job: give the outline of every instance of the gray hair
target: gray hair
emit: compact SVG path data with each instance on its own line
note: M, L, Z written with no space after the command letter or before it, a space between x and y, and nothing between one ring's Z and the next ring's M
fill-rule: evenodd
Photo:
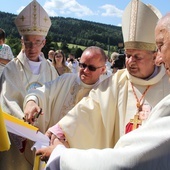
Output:
M158 22L157 25L162 25L160 26L170 32L170 12L168 13L161 18Z

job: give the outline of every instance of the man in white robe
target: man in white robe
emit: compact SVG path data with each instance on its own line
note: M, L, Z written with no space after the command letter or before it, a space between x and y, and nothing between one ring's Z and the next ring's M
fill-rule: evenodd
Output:
M0 94L1 96L0 103L2 110L20 119L23 119L24 115L22 108L23 108L23 104L24 98L28 92L31 88L35 88L41 86L46 82L56 79L58 75L56 71L44 57L41 51L44 46L46 42L45 38L51 25L51 21L48 15L40 5L39 3L34 0L27 6L26 6L16 18L15 23L22 38L22 44L24 44L24 50L21 51L18 56L9 62L4 69L0 81ZM22 169L26 170L28 169L32 169L34 156L32 151L29 149L33 146L28 141L15 135L10 134L11 140L11 147L9 151L0 153L0 169ZM43 20L45 16L46 20Z
M92 46L85 49L81 57L80 62L79 74L67 73L69 74L64 74L53 81L47 83L42 87L33 90L25 97L24 104L24 111L25 115L28 119L27 121L33 124L38 127L41 132L45 133L48 129L50 127L55 124L68 113L68 111L72 109L84 96L87 96L90 90L100 83L100 76L104 73L106 68L105 64L106 60L106 55L104 51L98 47ZM32 119L35 113L37 113L40 109L42 108L43 115L40 115L36 122L32 122ZM91 68L95 70L88 70Z
M148 119L144 125L137 129L121 137L117 143L114 149L109 149L109 148L101 150L94 149L86 150L70 149L66 149L57 138L56 143L61 143L55 149L52 154L47 164L46 170L53 170L51 169L60 170L70 170L72 169L77 170L79 169L84 170L88 169L91 170L96 169L101 170L105 169L122 170L144 170L142 169L148 170L152 169L157 170L170 170L170 160L169 162L170 154L169 150L170 144L170 95L168 95L155 106L152 111ZM167 73L170 77L170 50L169 46L170 42L169 35L170 37L170 13L168 13L159 21L156 27L155 32L156 42L158 49L158 56L157 63L164 63L167 70Z
M58 123L64 134L66 139L71 147L87 149L90 148L100 148L113 147L121 136L130 131L135 127L136 128L144 124L146 120L139 120L139 114L144 104L148 104L152 108L170 92L170 88L168 84L168 77L166 76L164 66L155 66L156 51L154 33L154 29L158 20L157 15L146 5L139 1L132 0L126 8L123 16L122 27L125 44L126 60L126 69L119 70L115 75L105 80L95 89L90 92L88 97L84 98L62 119ZM137 19L131 21L131 15L134 15L134 18L145 19L146 15L151 17L149 21L144 24ZM144 37L142 33L138 29L148 25L144 33L148 35ZM127 34L127 27L134 31ZM133 34L137 35L129 38L129 34ZM138 7L138 13L134 10ZM136 25L132 23L139 21ZM140 35L136 34L140 32ZM134 117L137 117L136 121Z
M152 169L157 170L170 170L170 161L169 163L170 154L169 150L170 144L170 115L170 101L170 96L168 95L152 110L152 114L145 125L121 137L114 148L106 148L101 150L97 149L82 150L78 149L66 149L61 143L54 149L46 166L46 170L72 170L70 169L79 170L95 170L93 169L103 170L107 169L114 170L148 170Z
M23 119L24 116L22 108L23 108L23 102L24 98L30 89L42 86L44 83L55 79L59 76L58 75L56 71L54 69L46 60L43 55L42 57L41 55L37 56L38 57L40 61L38 62L33 62L27 58L26 53L22 51L21 51L18 56L11 61L5 68L1 78L1 89L2 87L1 94L1 105L3 109L4 110L12 115L19 118L19 119ZM33 68L32 70L29 63L33 63L34 66L39 70L38 73L33 73Z

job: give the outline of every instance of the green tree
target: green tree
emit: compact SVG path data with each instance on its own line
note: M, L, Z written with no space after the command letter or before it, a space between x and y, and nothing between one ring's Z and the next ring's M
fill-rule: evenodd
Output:
M8 44L10 46L14 56L16 57L19 53L21 49L21 40L18 38L12 37L14 36L9 36L6 40L6 44Z
M60 47L60 49L64 52L66 56L70 53L70 50L67 43L65 42L61 42Z

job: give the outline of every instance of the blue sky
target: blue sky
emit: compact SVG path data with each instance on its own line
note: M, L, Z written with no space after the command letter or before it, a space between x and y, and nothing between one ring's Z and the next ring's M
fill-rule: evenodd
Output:
M121 18L123 11L127 5L130 1L131 0L37 0L44 8L44 9L48 12L49 16L54 16L69 17L74 18L101 23L114 25L119 26L121 25ZM18 14L25 6L31 2L31 0L11 0L10 3L1 2L0 9L0 11L14 14ZM170 0L143 0L141 1L147 4L151 4L158 8L163 15L170 11Z

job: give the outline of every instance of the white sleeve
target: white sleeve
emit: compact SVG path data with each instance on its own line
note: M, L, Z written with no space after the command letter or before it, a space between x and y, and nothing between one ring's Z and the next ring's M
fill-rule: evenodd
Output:
M45 170L55 170L53 169L58 170L60 169L60 154L61 156L66 149L67 148L63 145L58 145L53 151L51 154L51 155L46 165L46 166Z

